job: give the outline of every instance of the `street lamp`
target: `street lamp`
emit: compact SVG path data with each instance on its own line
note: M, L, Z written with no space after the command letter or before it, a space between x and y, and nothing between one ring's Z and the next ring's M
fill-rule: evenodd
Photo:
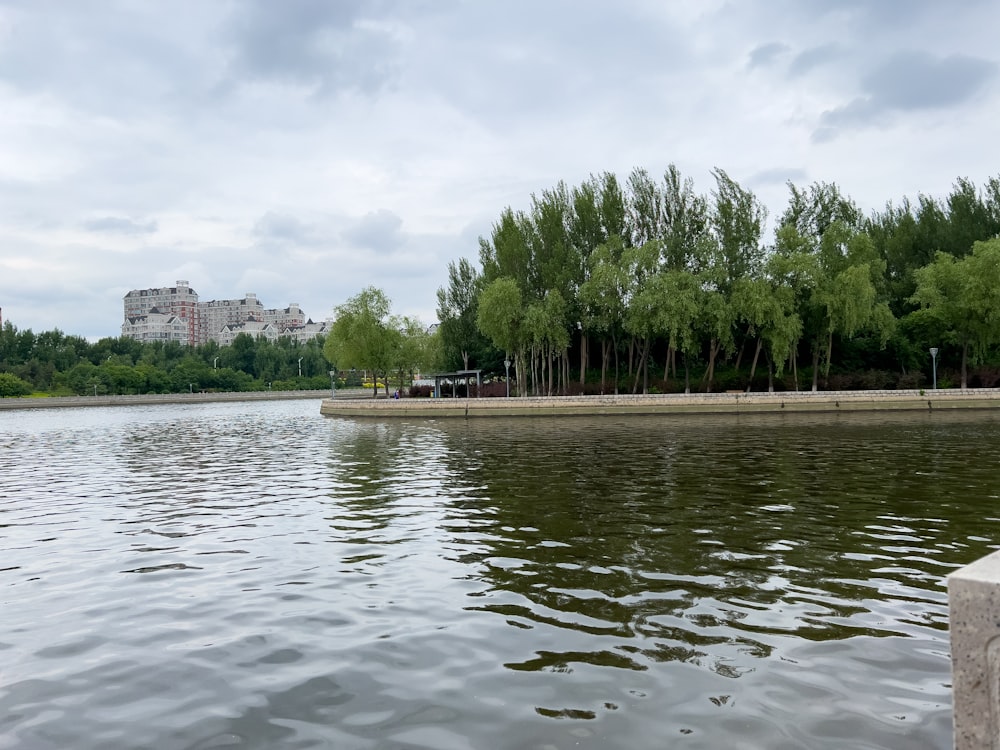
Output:
M302 364L303 358L301 357L299 358L298 359L298 377L301 378L302 376Z
M505 369L506 393L506 397L509 398L510 397L509 378L509 370L511 363L510 359L505 359L504 362Z
M937 390L936 365L936 357L939 351L938 347L933 347L929 349L929 351L932 357L933 383L933 389Z
M213 365L213 369L217 369L217 364L219 357L214 357Z
M189 390L193 395L193 383L189 383Z
M335 386L336 370L332 368L329 373L331 380L331 398L335 398Z

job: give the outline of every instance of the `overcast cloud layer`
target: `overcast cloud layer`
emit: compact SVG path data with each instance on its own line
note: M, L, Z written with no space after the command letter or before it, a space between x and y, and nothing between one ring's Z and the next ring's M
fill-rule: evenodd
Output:
M0 0L0 302L5 320L37 332L54 328L92 338L119 335L125 292L187 280L203 300L237 298L254 291L267 308L297 302L316 321L369 283L385 289L397 311L434 322L435 291L447 279L447 262L478 255L477 236L486 235L504 207L527 208L531 193L607 170L624 178L636 166L659 176L672 161L706 193L714 166L756 191L775 217L787 200L786 182L835 181L868 212L905 196L946 195L957 176L979 183L998 173L997 121L1000 114L1000 63L994 36L1000 25L1000 5L993 0L801 0L552 2L283 0L134 2L126 1Z

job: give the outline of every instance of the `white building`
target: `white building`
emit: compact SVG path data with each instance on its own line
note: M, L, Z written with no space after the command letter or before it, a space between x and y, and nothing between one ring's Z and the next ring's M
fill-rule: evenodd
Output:
M326 335L329 331L332 324L331 321L324 321L319 323L315 323L310 319L303 324L298 326L289 326L282 329L280 335L289 337L300 343L304 343L314 338L318 335Z
M199 345L214 341L227 346L238 333L233 327L253 323L268 324L267 332L252 325L246 332L271 338L286 335L303 342L326 330L326 324L315 324L307 320L298 303L290 303L287 308L266 309L253 293L247 293L243 299L215 300L200 303L197 294L186 281L177 281L176 286L129 291L124 298L124 321L121 335L144 341L177 340L189 345ZM151 313L175 316L186 329L183 338L176 338L176 323L170 324L159 318L149 318ZM168 332L172 335L166 338L163 334Z
M197 294L186 281L179 279L174 287L155 288L129 291L124 298L124 317L126 321L145 316L154 311L163 314L174 315L185 322L187 330L186 343L195 343L198 335L200 311ZM123 336L128 335L123 324Z
M221 346L230 346L238 334L245 333L254 338L264 338L273 342L278 338L278 331L271 323L252 321L248 322L227 324L213 337Z
M127 317L122 326L122 336L135 339L144 342L152 342L159 341L164 342L175 341L181 344L187 344L189 340L189 327L187 321L175 315L161 312L154 306L145 314Z

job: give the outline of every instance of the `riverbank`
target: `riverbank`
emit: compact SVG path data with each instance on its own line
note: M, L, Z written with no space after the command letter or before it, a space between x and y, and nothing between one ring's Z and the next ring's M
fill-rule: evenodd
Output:
M109 395L32 398L28 397L0 399L0 410L124 406L249 401L264 401L302 399L321 399L330 395L329 389L322 390L278 391L230 392L121 395ZM367 391L351 391L351 396L356 397L367 395Z
M1000 409L1000 389L950 389L946 390L905 390L812 392L624 395L516 398L366 399L324 399L319 410L324 416L386 418L548 416L570 415L589 416L632 414L688 414L711 413L736 414L746 413L896 411L925 411L937 409Z

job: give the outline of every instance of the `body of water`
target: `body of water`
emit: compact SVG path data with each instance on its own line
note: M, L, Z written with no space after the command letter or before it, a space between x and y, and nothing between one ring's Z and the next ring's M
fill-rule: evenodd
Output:
M551 418L374 422L322 418L317 400L0 412L0 748L193 748L484 748L945 748L951 744L951 698L945 574L997 548L1000 422L994 413L664 418Z

